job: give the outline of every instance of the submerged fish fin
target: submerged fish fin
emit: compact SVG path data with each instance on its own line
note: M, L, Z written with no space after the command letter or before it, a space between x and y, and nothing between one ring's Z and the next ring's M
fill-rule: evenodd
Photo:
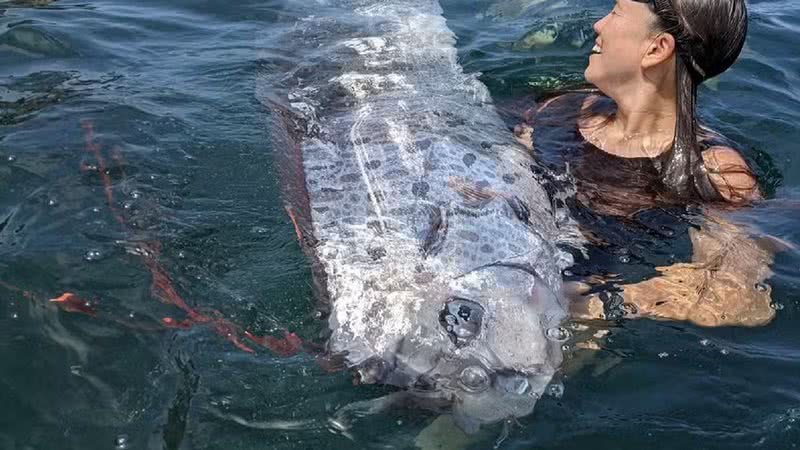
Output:
M314 237L312 232L308 229L309 221L301 221L295 212L293 207L287 204L284 207L293 225L296 237L298 241L301 245L305 245L311 248L316 247L320 242Z
M285 205L285 209L294 226L296 237L298 242L302 243L303 239L303 233L296 218L291 206Z
M301 244L305 243L313 246L313 239L310 203L306 186L305 172L303 166L302 143L308 132L309 126L306 119L278 101L267 100L271 113L270 118L273 143L275 147L274 158L274 167L280 179L281 192L283 197L286 211L294 226L294 231Z
M404 391L389 394L385 396L367 400L357 401L346 405L336 411L328 420L329 424L335 429L343 434L348 435L353 423L360 418L371 416L384 413L396 407L401 407L407 404L409 399L409 394Z
M468 434L456 423L456 419L450 414L447 414L438 416L425 428L417 435L414 441L415 448L421 450L463 450L471 447L485 440L490 436L486 433L480 433Z
M270 112L269 119L273 144L274 169L279 178L281 191L287 213L294 226L294 230L300 241L300 246L312 261L313 285L314 295L324 303L329 303L329 293L327 289L327 276L321 263L314 254L314 248L320 243L313 231L313 222L303 163L303 140L316 134L316 129L309 119L291 108L286 99L275 99L267 97L263 102Z
M423 256L426 257L438 254L443 247L447 236L448 228L447 211L439 207L431 207L429 210L429 224L424 236L421 249Z
M346 370L347 366L346 355L339 353L333 354L318 355L315 360L318 366L329 373L334 373Z

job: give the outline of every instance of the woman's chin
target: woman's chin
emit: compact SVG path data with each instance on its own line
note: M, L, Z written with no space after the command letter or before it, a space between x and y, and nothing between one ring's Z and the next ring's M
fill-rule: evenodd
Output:
M602 90L602 85L608 84L608 79L597 72L597 67L595 67L590 63L584 71L584 77L587 82Z
M586 81L592 84L596 85L596 78L593 73L591 66L587 66L587 67L584 72L584 77Z

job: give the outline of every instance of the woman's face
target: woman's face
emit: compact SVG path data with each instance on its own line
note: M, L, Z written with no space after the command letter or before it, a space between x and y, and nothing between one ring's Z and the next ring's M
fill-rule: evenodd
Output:
M604 92L608 94L610 89L619 88L627 86L641 74L642 66L642 59L653 39L652 25L656 17L647 4L631 0L617 0L612 10L604 17L595 23L593 27L597 35L594 47L590 56L588 66L585 72L585 78Z

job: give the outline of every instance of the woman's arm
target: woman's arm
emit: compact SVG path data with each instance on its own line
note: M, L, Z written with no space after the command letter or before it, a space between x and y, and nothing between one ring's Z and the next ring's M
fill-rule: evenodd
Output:
M776 313L771 306L771 288L763 282L771 275L769 265L773 259L772 253L758 244L742 229L721 219L708 217L701 230L690 229L690 235L693 246L693 262L657 268L659 275L642 282L620 286L623 299L631 316L673 320L685 320L703 326L759 326L770 322ZM603 304L597 294L582 297L575 295L574 317L590 319L603 318Z
M770 288L764 282L771 274L769 266L773 258L772 252L758 244L742 229L709 212L702 229L689 231L693 247L693 262L657 268L658 275L642 282L620 286L624 300L638 316L674 320L686 320L702 326L738 325L749 326L763 325L771 320L775 313L771 306ZM725 146L713 146L702 153L709 178L725 201L734 204L745 204L761 198L756 179L745 161L737 151ZM589 296L586 302L576 303L576 314L580 317L598 317L603 315L603 306L598 296Z
M568 102L576 95L580 95L584 97L581 103L578 118L585 116L600 97L596 95L589 95L570 93L566 93L549 98L540 105L527 109L522 116L523 120L520 124L516 125L513 131L516 140L530 151L534 151L533 144L533 135L535 123L538 115L545 109L549 107L558 101L564 100ZM575 97L576 103L580 97Z

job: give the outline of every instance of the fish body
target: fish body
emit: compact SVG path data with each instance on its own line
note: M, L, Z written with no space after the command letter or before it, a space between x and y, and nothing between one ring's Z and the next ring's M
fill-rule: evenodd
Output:
M291 41L313 56L279 80L264 80L263 85L281 84L286 93L283 105L275 109L285 135L275 134L285 151L298 153L298 163L285 179L298 229L314 262L317 287L330 306L328 352L342 356L363 383L383 383L405 388L412 396L448 407L465 429L529 413L561 363L561 333L556 332L568 308L561 294L561 271L573 261L557 244L576 240L574 225L535 172L541 171L529 152L517 145L493 107L489 93L476 75L464 73L457 60L454 35L447 27L438 2L430 0L361 1L329 3L296 24Z

